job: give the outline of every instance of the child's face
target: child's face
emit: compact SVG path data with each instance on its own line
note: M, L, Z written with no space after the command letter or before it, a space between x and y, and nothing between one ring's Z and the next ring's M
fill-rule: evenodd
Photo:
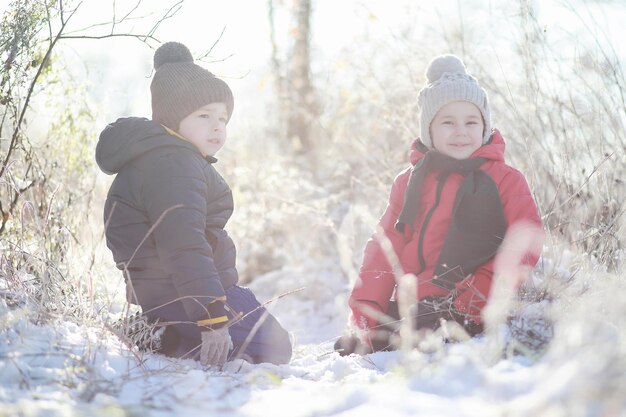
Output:
M223 103L211 103L202 107L185 117L180 123L178 133L191 143L205 156L209 155L213 156L222 148L225 143L227 138L226 123L228 120L227 106Z
M481 112L476 105L466 101L454 101L443 106L434 117L430 127L430 133L434 148L438 151L446 155L459 160L468 158L475 151L481 147L483 138L484 123Z

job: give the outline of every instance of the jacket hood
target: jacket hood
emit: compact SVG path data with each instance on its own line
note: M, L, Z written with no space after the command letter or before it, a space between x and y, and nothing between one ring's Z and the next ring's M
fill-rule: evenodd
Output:
M471 157L482 157L496 161L504 161L505 143L500 131L494 128L489 140L472 154ZM418 138L411 145L409 153L411 163L415 165L430 149L425 146Z
M143 118L132 117L119 119L105 128L100 135L96 150L95 158L98 165L103 172L110 175L117 173L128 163L138 157L154 149L169 146L178 146L185 147L197 152L193 145L169 134L159 123Z

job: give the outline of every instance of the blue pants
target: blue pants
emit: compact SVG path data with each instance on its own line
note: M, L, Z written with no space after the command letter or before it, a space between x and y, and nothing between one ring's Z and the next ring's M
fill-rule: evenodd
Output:
M234 311L229 313L229 320L233 318L232 314L240 312L244 314L245 318L234 323L229 329L234 348L229 354L229 360L245 354L255 363L268 362L276 364L288 363L291 357L292 349L288 334L273 316L268 313L266 309L262 307L252 292L247 288L234 286L226 290L227 304ZM157 321L176 322L166 328L161 340L162 347L160 352L169 356L185 358L197 357L200 350L202 328L189 320L180 302L175 302L148 312L147 316L150 321Z

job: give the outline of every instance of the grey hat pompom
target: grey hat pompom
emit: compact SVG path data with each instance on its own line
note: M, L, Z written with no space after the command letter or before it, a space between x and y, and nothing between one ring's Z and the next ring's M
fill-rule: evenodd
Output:
M491 118L489 102L486 91L479 85L476 79L467 73L464 63L456 55L446 54L434 58L429 64L426 71L427 83L419 92L418 103L420 110L420 128L421 134L420 138L423 144L429 148L434 149L433 141L430 135L430 124L440 109L452 101L466 101L475 104L482 114L484 124L483 145L487 142L491 134Z
M155 70L159 69L163 64L172 63L181 63L185 62L190 63L194 61L193 57L189 49L184 44L177 42L167 42L160 46L156 51L154 55L153 62Z
M462 61L454 55L448 54L446 55L442 55L433 59L430 63L427 69L426 75L429 83L432 83L438 80L445 73L457 73L466 74L466 69Z

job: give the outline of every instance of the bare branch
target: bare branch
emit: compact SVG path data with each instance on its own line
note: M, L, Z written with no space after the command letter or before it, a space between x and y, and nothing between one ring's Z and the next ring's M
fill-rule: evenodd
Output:
M147 44L146 40L152 40L158 43L161 43L158 39L153 36L147 35L131 34L124 33L120 34L112 34L96 36L85 35L67 36L62 36L58 39L68 40L69 39L98 40L107 38L126 37L135 38Z
M138 1L134 7L123 17L118 21L117 22L116 15L116 1L114 0L113 3L113 18L111 24L111 33L112 35L115 31L115 27L117 23L121 23L125 21L133 12L137 10L140 5L142 1L143 0L138 0Z
M50 7L46 6L46 11L48 27L49 39L52 39L53 35L52 23L52 19L50 13ZM62 4L60 8L61 10L61 19L63 25L62 6Z
M139 0L135 6L121 19L118 23L124 22L127 18L128 19L131 14L136 10L137 10L140 5L142 1L143 0Z
M113 18L111 24L111 34L113 34L115 30L116 20L116 2L117 1L113 0Z
M179 11L184 0L180 0L168 9L149 31L145 34L121 33L115 33L116 26L126 21L142 20L153 14L131 17L132 14L138 9L143 0L138 0L134 7L121 18L118 19L116 13L116 4L114 4L113 17L111 21L97 23L75 30L65 32L61 39L94 39L96 40L115 37L133 37L141 40L153 49L146 41L150 40L161 43L154 35L158 27L163 21L172 17ZM94 35L84 34L88 30L111 25L111 31L106 35Z
M18 136L21 131L21 126L30 102L31 97L38 79L49 60L53 49L60 38L67 24L76 12L82 3L82 0L65 21L64 22L49 46L43 59L39 66L36 74L31 82L17 122L12 137L7 153L0 168L0 177L2 176L16 144Z
M36 183L34 180L27 185L19 190L15 190L14 198L11 201L7 212L2 211L2 223L0 226L0 234L3 234L7 221L8 223L10 213L12 213L16 206L19 200L20 195L35 185ZM8 216L3 215L6 213Z
M109 21L97 23L92 24L86 27L65 32L65 35L79 34L87 31L91 29L97 28L114 24L118 24L122 22L122 20L112 22ZM147 15L143 16L139 16L130 18L126 18L125 21L142 21L140 20L145 19L149 16Z
M231 58L235 54L231 54L223 58L209 60L203 59L198 59L198 61L208 63L212 63L223 62Z
M169 9L163 16L153 27L150 31L149 30L148 36L152 36L156 31L161 24L162 23L166 20L174 16L181 8L185 0L180 0Z
M224 26L219 36L215 42L213 44L206 52L202 53L198 60L201 60L209 56L212 51L222 38L226 29L226 26Z

